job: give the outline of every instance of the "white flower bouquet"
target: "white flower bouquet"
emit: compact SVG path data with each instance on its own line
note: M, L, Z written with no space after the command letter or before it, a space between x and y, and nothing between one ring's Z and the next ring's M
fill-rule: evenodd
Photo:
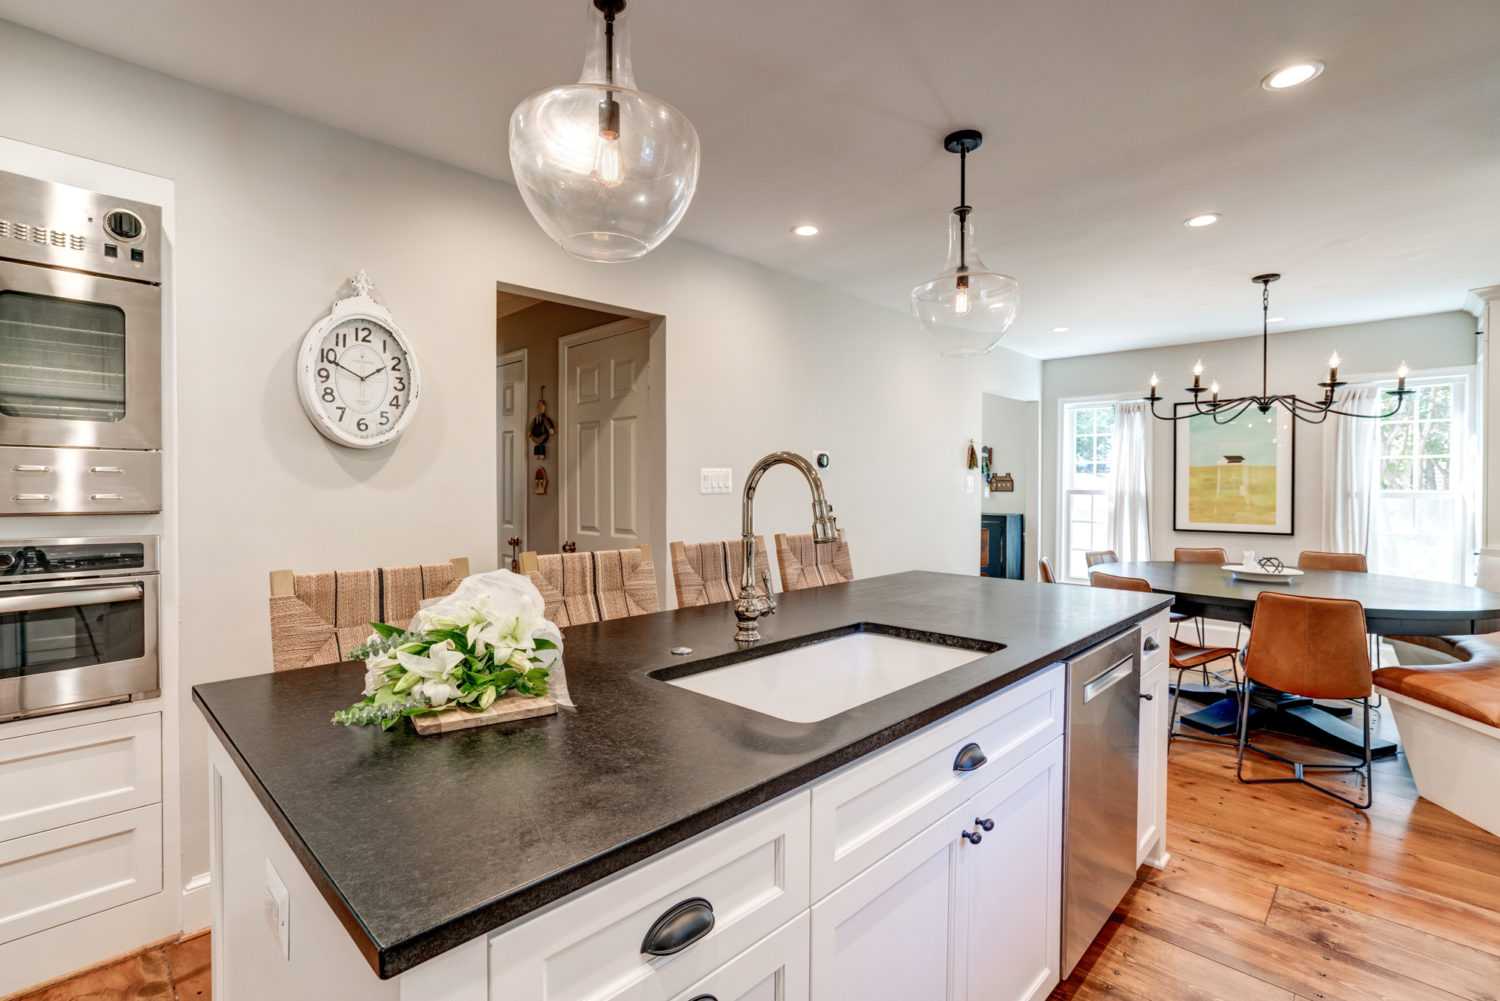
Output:
M561 704L570 705L561 673L562 634L556 625L543 617L543 600L528 578L502 570L466 578L453 594L421 608L407 630L384 623L370 623L375 634L347 656L366 661L364 699L332 716L335 724L377 724L388 730L402 718L460 707L482 711L511 689L531 697L552 693Z

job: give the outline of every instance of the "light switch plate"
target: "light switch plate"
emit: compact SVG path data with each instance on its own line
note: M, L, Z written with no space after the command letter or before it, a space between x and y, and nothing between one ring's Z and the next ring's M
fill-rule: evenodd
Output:
M975 490L975 477L971 474L966 474L965 479L965 492L972 494Z
M284 883L268 858L265 867L265 880L263 906L266 923L276 938L284 958L289 959L289 895Z
M700 493L704 495L713 494L728 494L733 492L732 469L720 467L701 467L700 472Z

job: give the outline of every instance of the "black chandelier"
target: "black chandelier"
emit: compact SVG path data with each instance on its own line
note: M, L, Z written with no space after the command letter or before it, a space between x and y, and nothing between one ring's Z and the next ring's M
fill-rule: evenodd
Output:
M1263 329L1262 334L1262 395L1220 399L1218 382L1206 388L1201 385L1202 362L1195 364L1193 385L1186 390L1192 394L1192 411L1178 415L1156 413L1156 403L1163 398L1157 393L1158 377L1154 372L1150 381L1150 394L1143 399L1151 404L1151 413L1158 419L1172 421L1203 415L1211 416L1217 424L1229 424L1252 406L1265 415L1278 405L1295 418L1314 424L1321 424L1331 415L1362 418L1382 419L1396 414L1414 391L1406 389L1407 366L1403 363L1397 371L1398 384L1396 390L1386 390L1386 395L1395 397L1394 405L1387 412L1380 414L1356 413L1335 408L1334 392L1347 384L1338 380L1339 354L1335 351L1330 358L1328 380L1317 384L1324 389L1323 400L1315 402L1300 400L1293 395L1270 395L1267 388L1269 303L1269 284L1280 279L1279 273L1257 275L1250 280L1262 286ZM1204 392L1211 394L1207 404L1201 399Z

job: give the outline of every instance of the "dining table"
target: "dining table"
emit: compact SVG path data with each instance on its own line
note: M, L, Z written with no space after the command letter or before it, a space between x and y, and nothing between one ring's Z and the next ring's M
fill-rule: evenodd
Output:
M1098 565L1090 569L1145 580L1153 592L1175 596L1173 611L1196 617L1241 623L1251 627L1257 597L1264 591L1358 601L1364 609L1367 631L1374 637L1468 635L1500 632L1500 592L1467 586L1394 575L1314 569L1301 570L1273 583L1243 580L1219 564L1166 561L1141 561ZM1325 703L1255 685L1251 699L1250 726L1299 735L1342 752L1363 756L1364 733L1340 719L1353 711L1349 706ZM1182 698L1201 698L1211 703L1182 717L1183 724L1220 737L1237 731L1238 699L1219 690L1190 691L1183 685ZM1396 742L1381 739L1372 741L1371 752L1376 758L1396 753Z

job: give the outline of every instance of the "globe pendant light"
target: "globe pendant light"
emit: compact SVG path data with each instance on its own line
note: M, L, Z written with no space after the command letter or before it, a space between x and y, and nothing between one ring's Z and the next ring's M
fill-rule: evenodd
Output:
M515 180L526 205L542 229L573 256L589 261L618 262L638 259L664 241L684 216L696 188L700 151L697 133L687 118L670 105L635 89L624 0L592 0L589 10L594 32L579 83L547 89L525 99L515 108L510 121L509 152Z
M950 357L972 357L987 354L998 344L1015 319L1019 302L1019 284L1014 278L988 270L975 249L971 207L966 204L966 157L982 143L982 133L968 128L949 134L944 140L944 149L960 156L960 204L951 211L948 259L943 272L936 278L913 289L910 300L913 316L942 355Z

